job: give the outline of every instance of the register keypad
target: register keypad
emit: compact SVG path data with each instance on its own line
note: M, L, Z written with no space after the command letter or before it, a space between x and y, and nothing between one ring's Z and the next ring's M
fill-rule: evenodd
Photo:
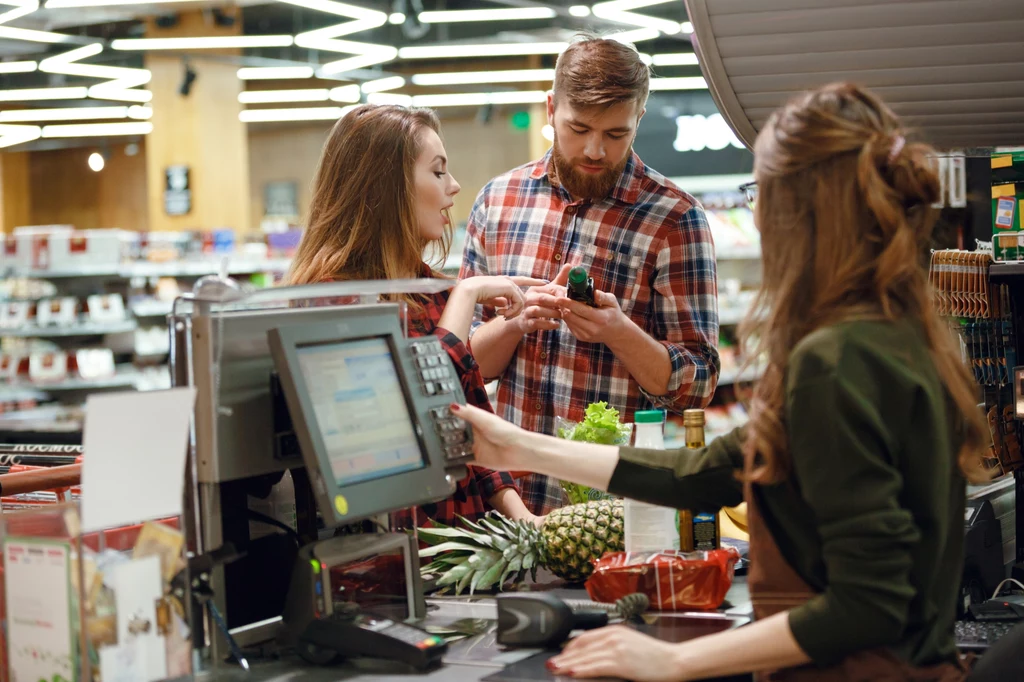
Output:
M452 460L472 456L472 435L465 421L455 416L447 405L431 409L431 415L437 433L445 449L446 459Z
M455 378L448 364L444 361L446 354L439 340L431 338L423 338L425 339L411 343L413 353L416 357L417 366L421 383L421 389L427 396L443 395L453 393L455 389Z

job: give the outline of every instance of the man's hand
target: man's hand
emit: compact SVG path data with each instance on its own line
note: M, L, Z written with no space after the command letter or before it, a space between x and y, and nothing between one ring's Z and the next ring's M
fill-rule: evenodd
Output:
M578 340L591 343L603 343L607 345L609 341L622 333L629 321L621 309L616 298L611 294L595 290L594 297L597 307L592 307L564 296L558 298L557 304L562 313L562 317L571 332Z
M516 319L517 328L523 334L544 330L557 330L560 326L562 318L562 312L557 301L566 295L566 284L571 266L564 264L554 280L544 285L532 287L526 291L523 311Z

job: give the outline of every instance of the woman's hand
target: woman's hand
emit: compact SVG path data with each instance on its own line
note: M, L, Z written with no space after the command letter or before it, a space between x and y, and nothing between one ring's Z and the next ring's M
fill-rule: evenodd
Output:
M526 277L492 276L474 276L460 281L455 290L462 289L471 293L476 303L494 306L498 314L502 315L506 319L512 319L519 315L525 307L525 298L521 287L530 287L548 284L545 280Z
M454 414L469 423L473 429L475 463L498 471L531 470L532 453L527 443L530 434L516 426L495 415L472 406L452 403L451 408Z
M640 633L624 626L611 626L585 633L571 640L561 654L549 660L548 667L552 672L577 678L610 677L622 678L639 682L677 682L688 679L678 660L678 645L668 643Z

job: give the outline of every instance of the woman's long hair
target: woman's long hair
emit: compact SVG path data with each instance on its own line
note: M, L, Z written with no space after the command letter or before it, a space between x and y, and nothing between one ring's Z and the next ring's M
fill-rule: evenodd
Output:
M784 390L789 354L803 338L820 328L850 319L917 320L926 339L928 348L950 401L961 415L959 467L969 481L983 478L981 456L990 439L978 404L976 387L962 360L959 347L933 306L924 260L937 213L930 207L940 199L940 185L931 157L933 148L908 141L897 117L875 95L851 84L832 84L797 97L772 114L755 143L755 174L759 192L754 211L762 242L763 277L754 312L740 328L741 342L747 351L764 358L767 370L755 389L746 450L755 463L751 479L764 483L783 481L792 470L784 418Z
M440 134L439 121L432 110L396 106L362 105L349 112L335 124L324 146L314 181L308 222L287 278L289 284L317 283L334 280L370 280L411 278L419 275L426 245L415 217L414 166L421 149L420 135L426 128ZM449 254L453 227L451 219L436 250L442 260Z

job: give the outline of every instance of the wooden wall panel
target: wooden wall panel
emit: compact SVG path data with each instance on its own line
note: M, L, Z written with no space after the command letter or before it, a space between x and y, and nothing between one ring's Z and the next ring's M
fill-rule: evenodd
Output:
M450 161L451 171L462 187L453 207L453 217L457 223L467 220L478 191L492 178L530 160L530 131L513 129L506 115L496 113L490 123L484 124L474 118L442 120L442 133ZM311 124L256 130L250 133L250 174L253 223L258 223L263 217L263 187L269 181L295 181L298 185L299 208L303 221L308 214L310 188L322 148L330 128L330 124Z
M126 155L123 145L115 145L104 150L107 155L105 167L101 172L93 172L87 165L88 155L99 150L91 147L32 152L30 156L31 211L29 224L37 225L56 224L68 224L80 229L92 229L116 227L133 230L147 230L148 216L146 190L146 157L144 144L139 144L137 153L133 156Z
M31 195L29 161L29 154L25 152L0 152L0 232L8 233L15 227L31 223Z

